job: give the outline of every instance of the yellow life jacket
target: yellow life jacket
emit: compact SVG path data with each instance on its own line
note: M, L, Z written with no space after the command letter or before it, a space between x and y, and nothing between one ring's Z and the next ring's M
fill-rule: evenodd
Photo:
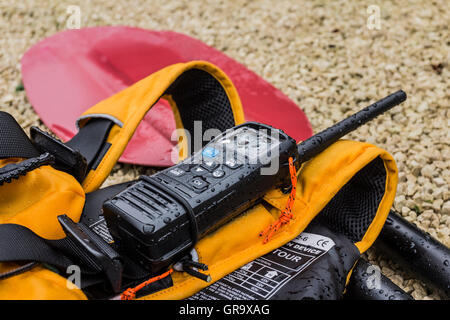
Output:
M29 167L25 175L14 177L0 186L0 240L3 225L20 225L45 240L54 241L64 238L65 234L57 218L60 214L65 214L76 222L80 221L84 206L86 194L97 190L108 176L146 112L161 98L167 99L172 107L178 128L192 132L195 120L203 120L203 129L214 128L224 130L244 121L242 107L235 87L221 70L209 63L201 61L186 62L166 67L92 107L81 116L78 122L80 133L95 119L102 119L109 123L102 130L103 137L89 159L84 172L73 174L79 162L67 164L64 147L51 144L40 133L36 133L29 154L11 150L0 156L0 170L39 156L42 151L39 147L55 148L56 165L38 161ZM397 168L393 157L385 151L368 143L341 140L304 164L297 173L297 185L291 220L276 232L266 244L260 236L261 231L278 220L290 196L275 188L266 194L262 203L254 206L217 230L201 239L195 246L199 261L207 265L213 283L246 264L282 246L297 237L319 213L339 226L341 232L346 234L360 253L366 251L374 242L382 228L394 199L397 183ZM21 261L5 261L0 264L0 299L87 299L83 291L67 284L67 277L42 264L34 265L28 270L20 270L24 265ZM183 299L193 295L211 284L183 272L175 271L170 276L173 284L156 292L139 297L143 299ZM179 131L179 159L185 158L190 152L184 132ZM370 204L361 209L358 216L345 207L360 199L370 199ZM79 139L74 145L90 144L89 140ZM11 273L2 279L1 275Z

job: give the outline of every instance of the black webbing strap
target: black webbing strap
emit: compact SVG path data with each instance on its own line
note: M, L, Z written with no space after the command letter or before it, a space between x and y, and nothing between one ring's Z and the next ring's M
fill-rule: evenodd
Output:
M16 268L0 274L0 280L6 279L25 272L30 270L39 264L36 262L31 262Z
M54 164L55 168L70 173L81 182L90 169L95 170L98 164L99 164L111 145L105 141L114 123L107 119L100 118L91 119L71 140L64 144L62 142L36 127L32 127L31 134L32 142L18 123L10 114L0 111L0 159L13 158L36 158L42 153L48 152L55 157L56 163Z
M98 261L94 261L90 255L68 236L60 240L49 240L42 238L26 227L15 224L0 224L0 262L37 262L49 265L57 269L64 276L69 266L78 265L82 274L81 281L81 288L84 289L106 281L105 273L108 277L108 271ZM127 187L132 182L112 186L87 194L85 207L82 214L81 222L77 224L95 245L110 258L115 258L116 253L111 246L94 233L88 226L102 219L101 212L101 207L104 201ZM134 285L149 277L149 273L126 257L120 257L124 266L123 275L123 285ZM31 263L0 275L0 280L19 274L36 265Z
M31 141L17 122L11 115L5 112L0 111L0 159L13 158L27 158L25 159L36 157L40 154L33 145Z
M78 252L79 258L79 262L67 257L63 252L75 252L74 245L68 237L60 240L48 240L40 237L29 229L23 226L15 224L0 224L0 262L29 262L31 261L45 263L65 271L70 265L78 265L83 273L90 274L100 273L100 268L81 252Z
M14 269L0 274L0 281L17 275L27 271L42 263L43 264L51 267L52 270L57 269L60 274L64 277L71 275L73 271L68 267L75 266L80 268L81 275L80 280L80 289L83 289L107 282L108 280L113 285L107 271L99 263L95 261L75 243L68 237L58 240L47 240L40 237L27 228L20 225L12 224L2 224L0 227L0 262L16 262L25 264ZM114 293L120 289L120 279L113 289Z
M18 179L31 171L44 165L48 165L54 162L53 156L48 153L40 154L31 141L17 122L10 114L0 111L0 159L19 158L23 158L23 161L10 163L0 168L0 187L5 183L9 183L14 179Z
M35 146L42 152L48 152L55 157L55 162L54 167L59 170L69 173L73 176L81 183L89 172L91 170L95 170L98 165L101 161L111 145L112 144L106 142L109 133L114 123L107 119L99 118L95 118L86 123L71 140L65 143L36 127L30 127L31 138Z
M85 158L87 162L87 174L91 169L95 169L100 162L104 155L111 145L105 142L113 124L113 122L107 119L99 118L93 118L88 123L79 130L79 132L69 141L65 144L75 150L78 150Z

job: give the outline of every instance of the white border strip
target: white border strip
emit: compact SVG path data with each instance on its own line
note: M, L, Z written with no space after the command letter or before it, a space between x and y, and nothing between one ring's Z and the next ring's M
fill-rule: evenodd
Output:
M78 130L80 129L79 124L80 121L84 119L91 118L102 118L107 119L111 121L117 125L122 128L123 127L123 123L121 121L114 117L110 115L104 114L90 114L82 116L76 120L76 126Z

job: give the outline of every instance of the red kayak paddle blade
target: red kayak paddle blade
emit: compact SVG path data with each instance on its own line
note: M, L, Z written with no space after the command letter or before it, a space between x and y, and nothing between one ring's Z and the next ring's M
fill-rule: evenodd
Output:
M98 27L64 31L47 38L30 48L24 55L21 62L23 83L30 103L45 124L59 137L64 141L69 140L76 132L75 122L83 112L100 101L110 96L168 65L195 60L204 60L215 64L227 74L236 86L242 102L246 120L264 123L283 130L298 141L306 139L313 134L309 121L301 109L281 92L250 70L219 51L191 37L171 31L154 31L128 27L113 27ZM160 167L173 165L170 155L176 142L171 140L171 135L176 126L170 105L161 99L148 113L137 129L121 158L121 162Z

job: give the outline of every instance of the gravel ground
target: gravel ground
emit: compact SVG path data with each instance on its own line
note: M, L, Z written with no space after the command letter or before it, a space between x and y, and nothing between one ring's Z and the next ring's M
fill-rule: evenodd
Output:
M231 56L269 81L284 92L306 112L316 132L326 127L368 104L400 88L408 93L408 101L378 119L350 134L349 138L373 143L388 150L394 155L400 170L400 178L395 207L406 219L415 223L445 244L450 247L450 151L449 142L450 103L449 29L450 13L448 1L398 1L394 4L389 1L310 1L214 1L191 0L187 1L24 1L20 2L0 0L0 109L12 113L25 128L36 124L43 127L21 88L20 58L31 45L67 27L67 6L78 5L81 10L81 26L126 25L154 29L179 31L197 38ZM410 276L394 263L370 251L365 255L369 260L381 267L382 272L417 299L440 299L438 295ZM151 170L130 165L117 165L107 184L124 181ZM368 7L375 4L380 8L379 28L371 28Z

